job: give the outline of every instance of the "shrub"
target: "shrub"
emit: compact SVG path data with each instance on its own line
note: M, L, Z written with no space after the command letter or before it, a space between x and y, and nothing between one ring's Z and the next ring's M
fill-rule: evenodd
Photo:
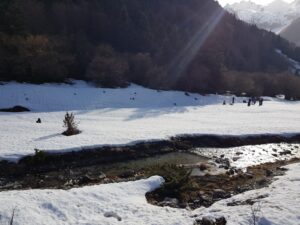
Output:
M63 132L63 135L68 136L76 135L80 133L80 131L77 127L78 124L75 121L74 114L72 113L68 113L68 111L65 115L65 117L63 121L64 125L67 129L67 130Z

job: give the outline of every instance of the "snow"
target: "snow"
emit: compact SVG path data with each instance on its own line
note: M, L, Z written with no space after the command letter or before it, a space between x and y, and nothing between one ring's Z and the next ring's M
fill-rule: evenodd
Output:
M147 203L145 196L146 192L150 191L160 186L163 181L161 177L156 176L145 180L141 180L133 182L121 183L92 186L69 190L34 190L1 192L0 195L0 202L5 203L0 205L0 214L3 222L8 222L14 208L15 212L14 225L22 225L26 224L37 225L58 225L68 224L93 225L124 224L128 225L133 224L178 224L176 225L186 224L192 220L187 218L188 211L184 211L180 212L175 209L152 206Z
M0 109L20 105L30 108L32 112L20 113L0 113L0 158L16 160L25 155L34 153L34 148L57 152L83 149L94 146L131 144L137 141L169 138L171 136L183 134L244 135L265 134L277 134L288 135L298 133L300 122L300 103L267 98L263 107L254 106L248 107L242 102L243 98L236 98L237 104L222 106L223 100L230 102L232 97L215 95L203 96L195 94L172 91L156 91L133 85L124 89L109 89L97 88L81 81L74 81L75 85L59 84L36 85L13 83L6 83L0 86ZM141 180L128 182L89 186L67 190L48 189L44 190L25 190L0 192L0 224L8 224L14 209L15 209L14 225L55 225L107 225L121 224L132 225L138 224L169 225L192 225L194 220L206 216L214 217L225 216L229 225L251 225L251 209L250 205L227 206L228 203L244 201L250 199L254 200L256 209L260 204L261 209L257 214L262 225L292 225L299 224L300 218L300 179L300 163L287 166L289 170L286 175L280 177L268 187L243 193L218 202L208 208L201 208L196 210L178 209L167 207L160 207L148 204L145 197L146 193L157 188L164 182L163 178L156 176ZM292 155L279 156L281 160L300 156L299 144L285 145L271 145L246 146L228 149L196 149L199 153L210 157L224 155L230 159L232 165L241 168L279 159L272 155L285 149L292 150ZM60 134L63 130L62 121L66 110L74 112L82 133L72 137L66 137ZM42 119L42 124L36 124L37 117Z
M300 144L265 144L263 145L258 145L244 146L232 148L201 148L193 150L195 153L205 157L211 158L216 157L220 158L223 155L224 158L228 158L231 166L239 168L244 169L250 166L257 165L270 162L275 162L279 160L289 160L293 158L300 158ZM291 154L284 154L284 151L291 151Z
M280 0L276 0L267 5L262 5L254 3L250 1L243 1L232 4L225 5L225 9L232 13L237 14L238 18L248 23L255 24L262 29L269 30L273 32L278 34L300 16L300 5L295 2L288 3L284 1Z
M251 206L247 205L227 206L227 203L238 202L242 202L249 199L255 200L256 202L253 208L261 208L257 214L260 221L256 224L265 225L295 225L300 224L300 204L298 204L300 199L300 163L287 166L289 170L285 176L278 177L277 180L268 187L262 189L250 191L216 203L209 208L196 210L194 213L200 216L210 216L214 217L225 216L225 217L230 225L246 225L253 224ZM256 199L260 196L264 196L266 198Z
M278 180L273 183L268 187L262 189L250 191L216 203L208 208L201 208L193 211L185 209L175 209L167 207L162 208L148 204L145 198L145 193L158 187L164 182L161 177L155 176L148 179L131 182L109 184L90 186L68 190L29 190L0 192L0 202L5 203L0 205L0 214L1 222L8 223L14 208L15 210L14 225L21 225L28 224L35 225L69 224L92 225L121 224L132 225L136 224L171 225L183 225L188 224L192 225L194 220L205 216L216 217L225 216L229 225L246 225L251 224L251 208L249 205L227 206L227 203L240 202L250 199L256 201L255 205L261 205L261 209L257 214L260 220L260 225L294 225L299 224L300 218L300 205L298 204L300 197L300 163L288 166L289 170L285 176L278 177ZM264 198L257 198L262 195Z
M57 84L34 85L30 84L8 83L0 86L0 108L5 108L20 105L30 108L32 112L20 113L0 113L0 159L17 160L23 156L34 153L35 148L47 151L56 152L77 150L106 145L122 145L134 143L138 141L167 139L173 136L187 134L243 135L264 134L280 134L285 135L299 133L300 117L300 103L267 98L262 107L256 105L249 107L242 102L243 98L236 98L237 104L223 106L222 103L225 98L228 104L232 97L215 95L203 96L190 93L188 97L184 92L170 91L157 91L134 85L124 89L109 89L97 88L81 81L75 81L75 85ZM61 134L64 129L62 121L66 111L73 111L76 119L79 123L79 128L83 133L70 137L66 137ZM38 118L42 119L42 124L34 123Z

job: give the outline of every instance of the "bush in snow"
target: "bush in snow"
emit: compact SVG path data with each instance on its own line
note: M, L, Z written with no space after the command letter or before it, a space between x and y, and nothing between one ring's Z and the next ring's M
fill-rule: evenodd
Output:
M68 111L65 115L65 117L63 121L64 125L67 129L67 130L63 132L63 135L68 136L70 136L75 135L80 133L80 131L77 127L77 123L75 121L74 114L72 113L68 113Z

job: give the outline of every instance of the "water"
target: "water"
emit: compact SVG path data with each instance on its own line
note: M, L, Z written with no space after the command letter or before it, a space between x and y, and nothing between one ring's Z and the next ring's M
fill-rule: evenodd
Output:
M147 158L140 159L119 163L115 163L108 165L102 167L102 171L108 175L112 176L117 175L125 171L131 170L135 170L136 171L154 166L168 164L174 164L178 165L187 164L196 164L202 162L207 162L208 158L203 156L190 153L176 152L172 153L170 153L162 155L155 156Z

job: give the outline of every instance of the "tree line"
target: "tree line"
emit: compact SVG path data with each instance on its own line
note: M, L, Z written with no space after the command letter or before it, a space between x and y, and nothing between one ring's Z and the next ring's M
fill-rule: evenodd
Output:
M123 87L132 82L152 88L167 89L175 89L203 93L222 92L229 89L240 91L235 85L241 82L250 84L245 89L262 94L271 93L265 88L259 88L265 83L285 93L295 88L290 85L286 88L280 87L282 77L298 82L299 78L287 74L288 62L274 50L279 48L285 54L294 59L300 61L300 49L272 33L258 29L255 25L246 24L225 11L214 0L58 0L1 0L0 5L0 80L13 80L37 83L50 82L61 82L69 78L88 80L106 87ZM291 96L300 97L299 93L295 92ZM254 83L254 87L249 88Z

